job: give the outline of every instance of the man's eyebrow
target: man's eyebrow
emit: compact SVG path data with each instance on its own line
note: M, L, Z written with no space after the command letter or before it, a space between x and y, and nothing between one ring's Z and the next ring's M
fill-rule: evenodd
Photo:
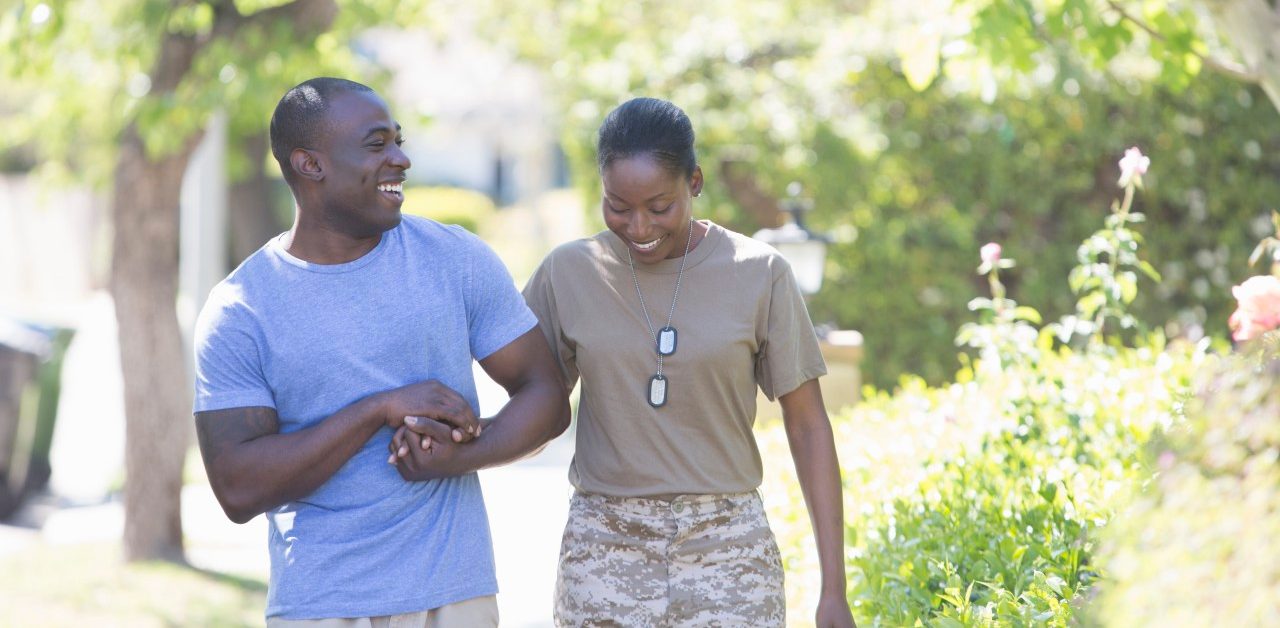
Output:
M392 129L384 125L380 125L372 128L367 131L364 137L366 139L372 136L382 134L391 133ZM394 130L395 133L399 133L401 129L401 125L396 122Z

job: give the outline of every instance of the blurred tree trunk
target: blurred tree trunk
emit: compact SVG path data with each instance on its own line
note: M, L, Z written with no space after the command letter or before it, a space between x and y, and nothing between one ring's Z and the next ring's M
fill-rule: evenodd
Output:
M778 200L761 189L754 176L753 163L747 160L730 156L719 161L721 181L731 199L752 218L760 228L771 228L781 226L785 220L780 209Z
M270 184L263 165L267 155L269 138L267 132L260 132L238 140L233 150L238 150L249 165L249 173L247 177L232 184L228 197L228 207L230 246L230 263L233 268L253 253L268 240L283 231L287 226L281 222L274 208Z
M182 177L197 138L193 138L178 152L159 159L149 159L135 125L126 129L115 177L114 208L114 239L111 284L119 328L121 366L123 375L126 419L126 466L124 552L127 560L182 559L183 551L179 503L182 470L190 436L188 381L180 330L174 305L178 272L178 204Z

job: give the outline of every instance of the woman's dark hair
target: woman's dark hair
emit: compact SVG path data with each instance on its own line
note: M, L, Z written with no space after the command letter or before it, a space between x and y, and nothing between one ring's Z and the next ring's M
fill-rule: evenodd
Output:
M598 166L601 172L616 160L645 155L653 158L666 169L687 178L692 176L697 164L694 148L694 132L689 118L680 108L670 102L653 98L636 98L623 103L607 115L599 130L597 149Z

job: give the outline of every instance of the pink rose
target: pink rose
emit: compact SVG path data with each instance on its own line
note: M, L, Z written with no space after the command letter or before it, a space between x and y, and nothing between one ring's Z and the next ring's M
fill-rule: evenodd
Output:
M980 258L983 263L993 265L1000 261L1001 258L1002 248L1000 244L994 242L990 242L980 248Z
M1146 174L1150 164L1150 158L1143 155L1139 148L1135 147L1127 149L1124 156L1119 162L1119 166L1121 170L1121 176L1118 183L1122 187L1126 187L1136 177L1140 180L1141 175Z
M1229 325L1233 332L1232 338L1238 341L1249 340L1280 326L1280 278L1269 275L1251 277L1241 284L1232 288L1232 293L1238 303L1237 310L1230 316Z

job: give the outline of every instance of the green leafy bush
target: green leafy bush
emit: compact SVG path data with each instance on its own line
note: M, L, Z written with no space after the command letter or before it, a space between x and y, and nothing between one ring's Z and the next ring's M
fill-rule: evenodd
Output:
M1040 335L1041 354L1035 362L989 372L980 363L960 371L959 383L933 388L914 378L895 394L875 393L833 422L844 475L850 599L861 626L911 626L918 618L934 625L1065 625L1087 589L1104 574L1095 557L1099 532L1151 472L1143 447L1155 435L1178 421L1194 374L1207 358L1205 343L1163 345L1157 335L1142 347L1090 352L1045 347L1051 336ZM812 608L816 565L806 511L790 472L767 474L764 491L787 563L789 605L793 610ZM767 459L785 459L786 443L781 426L771 424L760 435Z
M969 390L974 399L996 399L993 415L963 419L995 426L977 447L931 461L925 478L874 513L848 522L867 536L851 566L857 571L850 593L876 625L901 625L919 619L952 619L967 625L1065 624L1072 612L1071 606L1100 575L1092 556L1097 545L1096 530L1108 524L1125 496L1149 475L1141 451L1151 436L1177 420L1195 368L1203 358L1203 349L1183 344L1162 348L1158 337L1149 346L1101 353L1060 349L1043 352L1037 363L982 376Z

